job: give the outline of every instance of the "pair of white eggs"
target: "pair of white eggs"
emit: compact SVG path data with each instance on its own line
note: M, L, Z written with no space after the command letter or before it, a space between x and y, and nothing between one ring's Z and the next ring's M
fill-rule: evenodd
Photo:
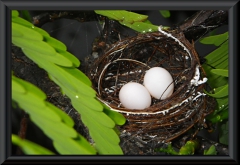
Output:
M119 98L121 103L125 108L132 109L139 109L137 110L144 109L150 107L152 101L151 100L151 96L157 99L163 100L167 98L172 95L174 88L173 78L172 77L170 73L165 69L161 67L153 67L147 71L144 77L143 85L135 82L130 82L124 85L121 89L119 93Z

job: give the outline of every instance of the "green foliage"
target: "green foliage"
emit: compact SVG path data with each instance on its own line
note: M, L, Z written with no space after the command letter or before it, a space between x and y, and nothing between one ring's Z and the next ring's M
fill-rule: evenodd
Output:
M178 152L174 150L174 149L171 144L168 144L167 148L163 148L157 149L157 151L167 153L173 155L193 155L195 151L195 149L199 147L199 143L197 141L191 140L192 141L187 141L185 145L181 147L179 151Z
M28 11L26 10L22 10L21 12L20 10L21 16L21 17L30 22L32 22L32 18Z
M34 143L27 140L24 140L19 137L16 135L12 134L12 143L19 146L25 154L30 155L54 155L54 153L47 149L39 145Z
M164 18L169 18L171 15L170 11L168 10L161 10L159 11Z
M106 16L111 19L117 20L118 21L123 25L128 27L138 32L144 33L149 32L153 32L158 30L158 26L151 24L151 23L148 19L147 21L148 16L135 13L123 10L95 10L96 13L101 15Z
M86 140L73 129L74 123L72 119L68 115L58 108L45 100L47 96L41 90L30 83L26 81L20 79L12 75L12 99L16 101L20 107L26 111L30 115L30 119L50 138L51 138L54 144L64 145L68 146L68 154L96 154L95 150ZM61 150L57 150L60 148L55 149L60 153L65 153ZM23 143L15 143L18 145Z
M217 75L221 76L228 77L228 70L224 69L212 69L211 72Z
M210 115L206 118L213 123L217 123L228 120L228 62L228 31L226 33L203 38L199 41L204 44L212 44L218 47L217 49L211 52L205 57L206 61L203 65L203 67L206 72L208 80L209 85L214 89L210 92L204 91L209 95L217 99L217 105L215 110L213 114ZM195 141L188 141L185 145L180 148L179 152L174 150L170 143L167 148L160 148L159 151L167 153L173 155L190 155L194 154L195 150L200 145ZM228 145L228 122L224 123L221 123L220 128L219 141L224 144ZM204 151L204 155L216 155L217 153L216 149L213 144L209 149Z
M208 80L209 85L213 88L213 92L212 90L211 93L205 92L209 95L216 98L217 102L217 105L215 110L213 114L209 115L207 119L214 123L220 122L224 120L228 119L228 43L228 32L222 34L213 36L206 37L200 40L201 43L208 44L212 44L218 46L215 50L210 53L205 57L207 63L203 64L203 67L206 72Z
M105 113L107 111L97 99L96 101L96 92L91 87L91 82L86 75L76 68L81 64L78 59L70 53L66 51L66 46L61 42L51 37L48 33L41 29L33 26L31 23L19 17L17 11L12 11L12 42L15 46L21 47L26 56L36 63L40 67L47 71L49 76L56 84L60 86L61 90L65 94L71 99L73 107L81 114L82 121L89 129L90 134L95 142L95 147L99 154L122 154L122 151L119 145L119 138L115 130L115 124L125 124L125 119L121 114ZM31 119L38 127L42 129L47 136L51 138L56 149L61 154L96 154L95 149L80 135L72 128L74 122L64 113L56 107L45 101L46 97L45 93L29 83L12 76L13 99L29 114Z
M228 132L229 128L228 130L229 126L228 121L227 121L223 123L221 123L220 127L219 138L219 142L223 144L228 145L229 137L229 130Z
M113 111L108 107L104 104L102 104L104 108L104 110L103 110L105 114L106 114L118 125L123 125L124 124L126 120L125 117L118 113L114 111Z
M228 40L228 32L225 33L217 35L213 35L208 37L203 38L199 41L203 44L212 44L216 46L220 46L224 41Z
M214 145L212 145L208 150L204 150L204 155L217 155L217 153L216 149Z
M172 155L178 155L178 152L174 150L171 143L169 144L168 144L167 148L154 149L157 151L165 153Z
M195 151L195 149L199 147L199 143L196 141L187 141L185 145L180 148L179 155L193 155Z
M218 47L216 49L210 53L205 57L206 61L206 63L202 65L207 74L208 80L209 85L214 89L209 93L210 92L205 92L209 95L215 98L216 98L217 104L215 111L210 115L206 118L213 123L220 123L220 127L219 141L225 144L228 144L228 127L225 126L225 123L221 123L221 122L229 120L228 119L229 114L228 103L228 44L229 46L228 37L228 32L221 34L207 37L203 38L200 42L206 44L212 44Z

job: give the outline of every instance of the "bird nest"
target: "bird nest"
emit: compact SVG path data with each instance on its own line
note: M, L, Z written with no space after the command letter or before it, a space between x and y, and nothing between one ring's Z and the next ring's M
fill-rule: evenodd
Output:
M97 98L109 107L114 111L122 113L126 117L127 121L125 125L120 128L123 135L124 133L141 135L145 139L154 139L160 142L168 142L186 132L195 125L203 126L205 116L211 113L213 108L213 100L207 96L204 92L206 85L207 78L205 78L205 74L199 62L198 55L195 50L193 45L186 39L182 33L168 33L159 28L159 32L140 34L134 37L130 37L115 43L107 48L102 55L95 60L86 73L93 83L93 87L97 92ZM147 70L153 67L162 67L169 71L173 78L174 88L173 94L165 100L161 100L152 98L152 102L150 107L142 110L129 109L122 107L119 97L119 92L122 86L129 82L134 82L143 83L143 78Z

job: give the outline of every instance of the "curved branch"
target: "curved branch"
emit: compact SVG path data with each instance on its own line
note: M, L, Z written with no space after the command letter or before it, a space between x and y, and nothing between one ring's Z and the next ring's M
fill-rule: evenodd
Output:
M195 13L195 14L188 18L184 21L183 22L178 24L175 28L178 29L184 33L185 37L189 40L193 40L195 41L202 37L202 36L215 29L223 25L228 24L228 11L220 10L202 10Z

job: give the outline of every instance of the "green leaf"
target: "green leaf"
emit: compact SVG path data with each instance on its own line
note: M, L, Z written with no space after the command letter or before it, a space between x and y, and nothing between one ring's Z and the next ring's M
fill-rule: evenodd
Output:
M32 22L32 18L27 10L22 10L21 12L22 18L23 18L28 21L31 22Z
M95 10L95 13L105 16L106 16L111 19L120 20L120 21L124 20L124 16L121 14L121 10Z
M12 10L12 17L18 17L19 15L18 11L16 10Z
M64 44L60 41L52 37L48 36L44 36L44 41L50 45L54 48L59 50L66 51L67 49L66 45Z
M107 144L104 139L101 139L105 142L100 142L95 144L96 149L97 149L99 154L104 155L123 155L123 152L119 145L107 145Z
M227 107L228 109L228 97L224 97L222 98L216 99L217 103L217 110L218 112L226 108Z
M64 87L70 91L71 91L71 94L76 96L82 93L87 96L91 97L95 97L96 93L91 87L87 86L82 82L68 74L64 69L64 67L61 67L54 64L48 61L42 60L42 58L33 54L29 53L31 54L27 54L28 57L41 67L48 71L50 78L62 88ZM73 68L71 69L75 69L77 68Z
M223 122L224 120L228 120L229 115L228 106L225 106L220 112L216 111L213 113L207 116L206 119L210 121L214 124L214 123Z
M30 83L26 81L19 79L12 75L13 78L12 79L20 84L24 87L26 91L24 94L20 93L12 92L12 99L16 101L19 105L22 108L31 115L33 115L44 118L45 119L51 120L55 122L59 121L60 123L61 119L55 112L54 112L49 108L44 100L46 99L46 95L39 89Z
M30 118L37 126L41 128L46 135L50 137L53 141L57 141L62 139L63 138L73 138L77 137L77 132L72 128L60 121L58 122L41 117L43 116L38 116L34 114L30 114Z
M15 99L14 97L14 100L16 100L21 108L25 110L26 112L30 114L31 117L34 117L41 120L42 119L54 122L61 122L61 118L49 107L45 105L44 107L37 105L40 103L38 103L34 104L34 100L28 102L29 99L28 97L21 96L26 99ZM40 100L37 100L36 98L35 103L36 101L41 102ZM26 100L27 98L28 100ZM33 122L35 122L34 120Z
M211 66L216 67L214 68L225 69L227 66L228 68L228 54L224 54L226 55L224 56L223 57L218 59L219 60L213 61L211 61Z
M42 58L45 58L49 56L56 56L57 53L56 53L55 49L50 46L46 43L42 41L38 41L32 40L30 43L28 39L17 37L12 37L12 43L17 46L22 48L23 50L27 49L33 51L31 52L36 52L40 54L41 54Z
M89 129L90 135L98 146L100 145L100 150L104 150L107 152L99 152L99 148L98 151L99 153L104 154L122 154L121 148L120 148L118 144L120 141L120 140L114 129L109 128L109 125L106 119L102 118L104 116L100 115L105 113L101 112L94 113L96 114L96 118L95 115L91 112L95 112L96 111L92 111L86 107L82 106L77 102L72 102L72 104L77 111L81 114L81 118L83 122ZM113 121L113 126L115 125ZM104 121L105 119L105 123L103 123ZM105 125L108 124L107 126Z
M106 16L112 19L114 19L120 21L124 21L130 23L136 22L140 22L145 21L148 17L147 15L143 15L132 12L127 11L123 10L95 10L96 13L101 15Z
M123 25L133 29L139 32L143 33L156 31L158 30L158 26L154 25L151 24L150 21L147 20L148 16L147 15L143 15L132 12L127 11L123 10L95 10L96 13L102 15L106 16L111 19L117 20L118 21Z
M88 87L92 86L92 82L90 80L84 73L77 69L67 68L63 68L64 70L65 71L70 75L78 80L82 82L88 86L90 86Z
M14 37L18 37L21 33L21 37L25 39L26 39L29 41L27 42L32 42L30 41L29 40L39 41L42 41L43 40L43 36L37 32L31 29L26 27L13 22L12 23L12 36Z
M125 124L126 120L126 118L121 114L112 110L109 110L111 109L104 104L102 104L104 107L104 113L110 117L117 125L121 125Z
M67 74L68 73L64 70L67 69L62 67L58 66L60 67L53 67L56 69L50 72L54 72L55 73L50 73L50 78L61 87L62 91L72 98L79 98L79 96L88 97L92 97L92 98L96 96L96 91L95 91L89 86L88 86L71 75ZM57 78L54 76L53 75L59 76ZM71 69L75 69L77 68L73 68ZM48 65L47 67L49 67Z
M28 21L22 18L18 17L12 17L12 22L17 23L17 24L22 25L30 29L35 27L34 26L34 25Z
M66 154L73 155L89 155L96 154L96 152L89 144L89 142L87 146L86 143L87 145L85 138L84 141L82 136L81 139L82 140L76 141L73 139L68 138L64 139L65 138L60 139L63 141L54 141L54 146L61 155L68 155Z
M131 24L124 21L123 22L119 22L122 24L136 31L143 33L149 32L153 32L158 30L158 26L142 22L135 22Z
M179 155L193 155L195 151L195 150L198 146L199 145L197 141L187 141L185 145L181 147L179 151Z
M130 23L137 22L142 22L146 20L147 20L148 16L146 15L138 14L133 12L125 11L120 11L120 14L123 16L124 20L122 21Z
M204 150L204 155L217 155L217 153L216 149L214 145L210 145L212 146L207 150Z
M92 96L87 96L86 94L90 95L94 95L91 97L95 97L95 93L91 93L92 91L90 90L89 92L87 89L87 93L82 93L78 92L78 87L77 87L73 85L74 86L69 85L73 82L71 82L67 79L65 79L61 77L58 79L57 79L53 76L51 74L49 75L50 79L51 79L57 84L61 87L62 92L72 99L77 99L80 97L78 96L84 94L84 97L90 97ZM103 111L101 110L99 109L99 111Z
M32 28L32 29L39 33L44 37L49 37L50 35L44 30L35 26L33 27Z
M212 68L208 65L207 64L203 64L202 66L204 69L206 73L208 80L209 81L207 81L209 85L213 88L221 87L222 86L228 83L228 78L226 77L220 76L215 74L211 72Z
M14 79L13 77L12 79L12 92L15 92L23 94L26 93L26 89L19 83L15 80Z
M12 99L16 101L20 104L20 107L25 108L22 106L28 107L32 107L30 106L41 108L46 108L46 106L44 100L38 97L35 93L31 92L27 92L23 94L14 92L12 90ZM38 100L38 102L35 101Z
M23 34L20 30L16 29L16 27L12 27L12 36L15 37L20 37L24 36L24 32Z
M57 116L60 116L63 122L70 127L73 127L74 126L74 122L72 118L68 116L65 112L56 107L48 102L46 102L46 105L53 111L59 115Z
M73 101L75 98L79 103L79 104L83 105L94 111L101 112L103 111L103 108L101 104L94 98L90 97L86 97L79 95L78 94L78 98L75 97L71 99Z
M229 128L228 121L225 123L221 123L220 128L219 138L219 142L223 144L228 145L229 137Z
M14 81L20 85L24 88L26 89L26 91L30 92L35 95L35 97L40 99L41 100L45 100L47 97L45 93L41 90L32 84L28 82L16 77L17 76L12 75L12 82Z
M228 70L226 69L212 69L211 72L217 75L224 76L224 77L228 77Z
M12 143L19 146L23 151L25 154L30 155L53 155L55 154L51 151L39 145L25 139L25 140L22 139L16 135L12 134Z
M221 45L224 41L228 40L228 32L225 32L225 33L217 35L207 37L200 39L200 42L204 44L213 44L217 46Z
M159 11L164 18L169 18L171 15L169 10L161 10Z
M73 63L69 60L63 56L61 54L57 53L54 55L45 56L45 55L36 51L26 48L27 49L23 49L23 51L28 57L30 53L31 54L35 56L39 56L37 57L41 58L42 61L48 61L61 66L68 67L72 67L73 65Z
M96 151L94 147L90 144L89 143L82 135L78 134L78 137L74 139L78 144L84 147L89 150L89 152L93 153L91 154L96 154Z
M215 50L208 54L205 58L206 59L208 64L211 65L213 65L211 64L221 59L222 58L226 58L224 57L228 56L228 42L225 42L225 43ZM217 69L221 69L223 68L219 68ZM215 67L214 65L213 67Z
M72 100L72 104L75 108L81 115L90 116L91 118L92 119L96 121L100 124L101 124L106 127L110 128L114 128L115 126L115 124L105 113L97 111L94 111L87 106L83 104L76 100Z
M80 65L80 60L79 62L78 58L75 57L75 56L68 52L67 51L57 50L57 52L72 62L74 67L79 67Z
M210 96L217 98L221 98L227 96L228 96L228 84L225 85L221 87L215 88L214 92L215 90L215 93L213 94L206 92L206 94L208 94Z
M174 150L171 143L170 142L167 146L167 148L160 148L155 150L157 151L170 154L173 155L178 155L179 153Z

